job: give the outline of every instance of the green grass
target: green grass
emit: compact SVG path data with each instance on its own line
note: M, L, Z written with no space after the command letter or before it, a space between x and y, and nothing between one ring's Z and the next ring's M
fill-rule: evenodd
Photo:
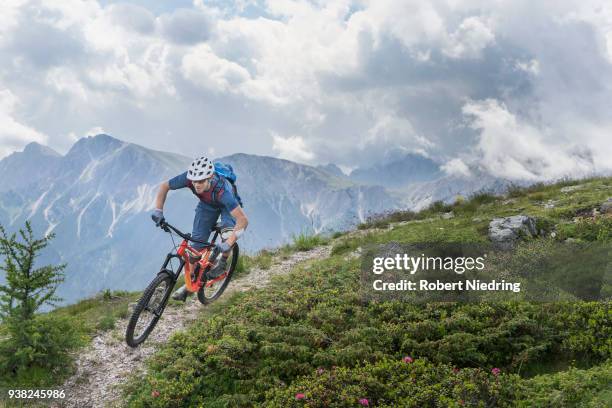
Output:
M358 398L367 397L376 406L460 406L460 401L502 406L609 406L612 350L612 315L610 303L577 301L552 303L509 302L465 304L440 303L418 304L396 301L367 301L360 295L360 258L345 258L348 253L372 243L405 242L487 242L487 228L491 218L521 214L536 216L540 230L559 232L582 209L595 207L612 195L612 179L591 179L523 188L501 198L483 192L451 204L437 203L418 213L395 213L368 221L360 230L331 238L332 255L329 259L307 262L296 267L290 275L275 278L269 287L236 295L216 305L222 312L208 311L197 325L177 334L150 360L146 377L134 377L124 391L130 406L284 406L358 406ZM548 247L537 240L526 243L523 257L536 258ZM585 230L590 239L605 241L607 220L602 222L594 236L592 227ZM559 189L572 184L585 184L581 189L562 194ZM411 355L418 364L408 367L400 362L404 356ZM299 246L294 244L273 253L278 258ZM547 210L542 203L553 198L557 207ZM502 369L500 377L490 374L493 366ZM453 378L454 368L461 369L458 384ZM454 218L441 219L442 212L454 212ZM306 401L296 401L295 393L305 393ZM579 235L581 226L563 236ZM311 239L304 237L304 247L311 248Z
M596 207L612 195L612 178L596 178L510 189L505 196L494 196L484 191L451 203L436 202L418 213L402 211L371 218L354 231L326 236L298 234L291 243L275 250L264 250L252 256L241 255L235 276L241 276L256 267L266 269L279 259L329 243L332 247L330 258L300 264L287 276L275 278L267 288L225 297L203 311L197 325L176 334L149 360L147 374L133 377L125 389L125 397L131 406L250 406L258 404L273 406L296 406L295 392L302 391L334 406L355 406L356 396L368 396L382 407L403 404L387 391L398 386L419 406L427 406L429 396L438 395L447 399L435 401L441 406L455 406L467 395L476 403L481 399L500 398L510 406L607 406L612 397L609 387L612 355L612 316L609 303L595 302L558 303L551 305L526 303L415 305L393 301L367 302L360 294L360 258L349 259L345 255L373 243L464 242L487 242L487 229L491 218L521 214L536 217L538 230L556 233L556 240L573 239L608 242L612 238L610 218L601 217L573 222L574 218ZM70 320L86 342L96 331L113 329L117 319L127 315L127 304L137 299L141 293L107 292L49 313ZM69 373L70 367L56 373L32 369L30 383L52 379L57 383ZM464 387L447 387L452 366L465 370ZM420 363L409 369L397 363L408 354ZM414 390L408 377L421 374L423 383ZM504 374L498 378L491 377L490 368L499 366ZM528 245L536 258L546 246ZM563 187L580 184L584 187L562 194ZM552 199L556 206L550 210L543 205ZM441 214L453 211L451 219L443 219Z
M114 328L116 320L127 317L129 303L137 301L141 294L141 292L114 291L106 290L90 298L82 300L74 304L58 308L50 312L50 315L68 317L74 320L74 323L85 336L91 336L98 331L105 331Z
M254 268L258 268L266 270L270 268L272 265L274 257L272 252L267 250L261 250L256 254L252 256L246 255L242 255L239 257L237 266L235 271L234 278L239 276L243 276L249 272Z
M291 248L297 251L307 251L312 249L318 246L326 244L328 240L320 235L310 235L303 233L293 236L293 242Z
M93 336L101 331L106 331L114 328L117 320L127 316L129 303L137 300L140 294L135 292L115 291L105 290L90 298L82 300L74 304L57 308L50 312L37 317L45 331L44 336L56 336L55 345L62 344L62 347L76 349L90 343ZM14 374L0 373L0 384L8 388L16 386L34 388L41 387L51 387L62 383L73 371L72 363L70 359L63 358L54 363L48 361L42 366L33 366ZM7 336L0 325L0 336ZM62 333L57 333L58 327L62 327Z

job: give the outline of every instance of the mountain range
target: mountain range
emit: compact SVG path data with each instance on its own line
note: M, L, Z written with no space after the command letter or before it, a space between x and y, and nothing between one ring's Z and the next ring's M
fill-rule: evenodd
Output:
M106 289L139 290L157 272L164 256L173 246L169 236L153 226L150 216L158 186L161 182L185 171L192 158L172 153L157 151L101 134L79 139L64 156L38 143L31 143L21 152L16 152L0 160L0 223L13 232L30 220L37 234L55 233L56 237L42 255L40 263L67 263L66 278L58 293L67 303ZM505 182L491 177L460 178L441 175L437 165L427 158L412 155L368 168L354 170L347 177L336 165L314 167L276 158L239 153L216 159L232 165L238 175L237 185L250 221L249 228L239 242L244 251L251 252L285 243L298 234L324 233L349 228L373 215L397 209L422 207L435 200L452 200L454 196L489 187L501 189ZM197 199L186 189L170 192L165 209L166 218L184 231L190 232Z
M56 237L40 259L41 263L67 263L66 279L58 294L68 302L90 295L104 288L133 290L141 288L157 271L165 253L171 248L172 242L166 234L155 228L150 218L158 185L185 170L192 159L176 154L156 151L103 134L79 139L64 156L37 143L30 144L21 152L16 152L0 160L0 223L10 231L16 231L29 219L37 234L55 233ZM235 154L218 159L234 166L238 175L238 186L251 224L239 244L248 252L278 245L291 240L292 235L318 233L346 228L366 219L369 215L401 207L401 200L381 186L363 185L317 168L275 158L242 154ZM187 189L170 192L165 211L166 218L186 232L190 231L197 200Z

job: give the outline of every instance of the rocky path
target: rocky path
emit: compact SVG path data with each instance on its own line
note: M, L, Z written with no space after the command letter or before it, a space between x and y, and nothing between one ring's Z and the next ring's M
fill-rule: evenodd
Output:
M165 343L171 334L183 329L194 320L193 316L197 310L203 307L193 295L184 305L169 305L155 328L145 343L136 349L132 349L125 344L124 337L125 330L129 317L118 321L114 329L96 336L89 347L79 353L76 363L77 372L65 382L61 388L65 390L66 400L54 402L51 407L120 407L122 403L118 386L136 371L144 371L144 361L156 351L159 345ZM268 269L254 269L247 275L232 281L218 302L222 302L235 292L248 290L252 288L266 286L274 275L287 274L295 264L309 259L329 257L331 247L323 246L304 252L298 252L290 255L288 259L275 263Z

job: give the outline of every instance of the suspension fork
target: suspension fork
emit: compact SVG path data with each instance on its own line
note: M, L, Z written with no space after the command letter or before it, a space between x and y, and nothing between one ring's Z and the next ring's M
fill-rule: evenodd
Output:
M174 282L176 282L180 276L181 273L185 264L184 258L174 253L168 253L164 262L160 270L161 271L166 270L170 271L167 267L170 262L172 258L178 258L179 260L179 265L176 271L172 273Z

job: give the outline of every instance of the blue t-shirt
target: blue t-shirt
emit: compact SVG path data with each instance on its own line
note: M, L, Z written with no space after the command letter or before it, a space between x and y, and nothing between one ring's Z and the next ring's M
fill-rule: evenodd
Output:
M229 181L215 173L213 176L212 185L210 189L199 194L197 194L192 182L193 181L187 179L187 172L185 172L169 180L169 185L171 190L181 189L187 187L203 202L216 207L224 207L230 212L234 210L238 205L238 202L233 192L233 189Z

